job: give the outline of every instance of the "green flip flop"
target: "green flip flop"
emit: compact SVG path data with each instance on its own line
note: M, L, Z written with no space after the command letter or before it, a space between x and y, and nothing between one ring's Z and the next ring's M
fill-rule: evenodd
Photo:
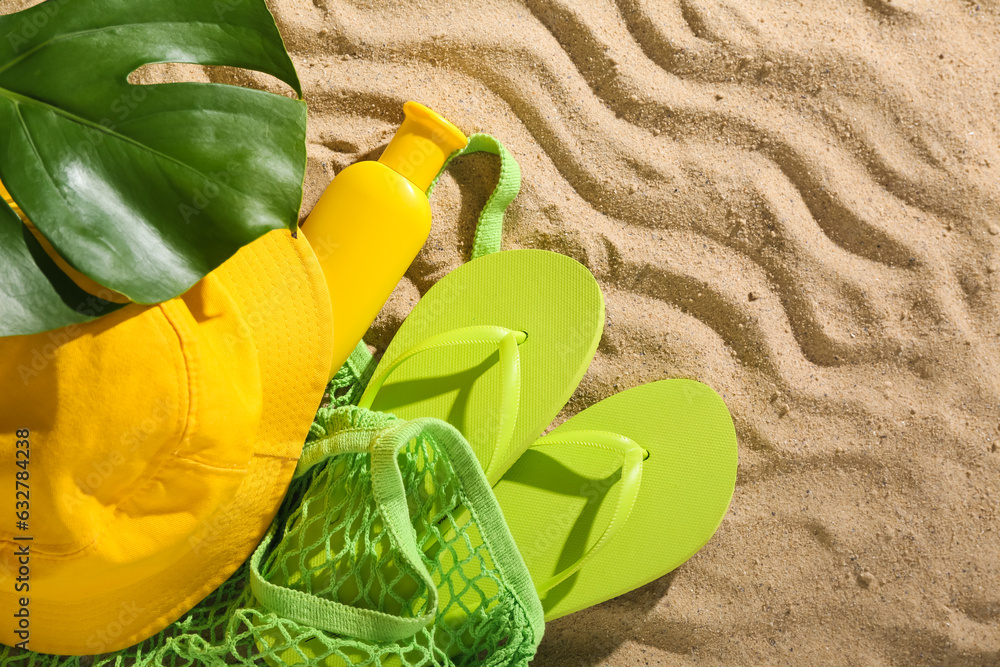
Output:
M705 545L719 526L733 496L738 458L734 424L722 399L708 386L691 380L677 379L646 384L607 398L565 422L530 447L494 487L494 493L542 601L546 622L633 590L675 569Z
M360 407L393 414L405 420L430 417L450 423L466 437L492 486L534 441L568 401L591 362L602 332L605 314L603 297L594 276L574 259L552 252L537 250L510 250L481 256L449 273L426 293L395 335L359 402Z

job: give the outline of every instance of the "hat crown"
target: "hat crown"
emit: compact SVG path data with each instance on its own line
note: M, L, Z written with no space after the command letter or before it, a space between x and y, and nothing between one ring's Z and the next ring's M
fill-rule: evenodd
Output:
M0 339L0 376L19 386L4 401L0 433L29 429L31 513L24 531L11 512L0 523L5 537L31 535L34 561L60 561L60 577L78 577L73 593L83 596L102 587L141 579L185 550L195 548L210 532L212 515L235 495L253 452L253 436L260 418L259 377L255 346L239 318L223 316L234 311L228 292L210 276L181 298L151 307L131 306L93 322L35 335Z

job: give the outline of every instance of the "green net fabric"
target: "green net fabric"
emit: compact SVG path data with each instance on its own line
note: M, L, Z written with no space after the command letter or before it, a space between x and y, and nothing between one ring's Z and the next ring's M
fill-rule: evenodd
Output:
M435 420L405 421L349 405L362 381L347 364L331 383L331 405L318 411L295 478L267 537L249 562L183 618L143 643L112 654L78 657L54 656L1 647L0 664L13 666L238 665L334 665L385 666L450 665L515 666L529 663L543 632L542 608L490 490L469 446L453 428Z
M320 410L297 474L308 480L299 504L263 543L251 560L251 582L262 607L278 611L278 623L266 616L268 627L254 629L278 664L421 665L525 665L533 656L542 632L542 611L529 577L471 448L453 428L438 420L401 421L389 415L348 407Z

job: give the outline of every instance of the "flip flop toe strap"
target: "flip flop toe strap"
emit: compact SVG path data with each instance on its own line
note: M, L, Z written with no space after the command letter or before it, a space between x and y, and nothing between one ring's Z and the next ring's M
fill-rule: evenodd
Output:
M502 377L500 423L492 458L482 466L488 477L494 473L497 466L505 462L509 456L520 405L521 369L518 346L526 340L527 333L498 326L472 326L444 332L427 338L412 347L389 364L381 374L370 382L359 402L359 407L366 409L371 408L380 390L392 373L408 360L424 352L450 346L488 343L497 346Z
M616 507L608 525L598 540L586 553L573 563L547 580L536 584L536 591L541 596L577 572L604 547L627 521L635 504L640 489L643 463L649 454L640 446L626 436L604 431L573 431L552 434L539 439L531 448L537 448L561 445L583 446L605 450L620 455L622 459L619 496Z

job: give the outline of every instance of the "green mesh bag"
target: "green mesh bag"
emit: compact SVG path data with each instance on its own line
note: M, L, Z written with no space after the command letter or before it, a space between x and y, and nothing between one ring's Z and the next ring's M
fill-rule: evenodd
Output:
M468 443L450 424L430 419L408 422L351 406L321 410L295 475L309 479L298 506L284 521L274 525L250 560L250 582L262 616L253 616L255 638L269 665L525 665L534 654L543 630L543 614L540 602L487 481Z

